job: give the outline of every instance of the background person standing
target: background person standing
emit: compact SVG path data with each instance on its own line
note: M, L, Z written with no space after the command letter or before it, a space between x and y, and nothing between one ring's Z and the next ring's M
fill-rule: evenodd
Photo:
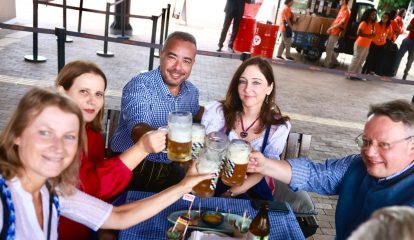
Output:
M234 52L233 48L233 44L238 31L239 25L241 20L243 16L245 4L245 0L227 0L226 5L224 10L225 14L225 16L223 26L220 37L218 45L219 48L217 50L219 53L222 50L224 41L225 41L228 30L233 20L233 25L232 30L231 37L228 44L228 51L233 53Z
M350 16L350 11L348 5L347 5L349 0L341 0L340 3L341 3L341 7L336 18L335 19L327 30L327 32L329 36L326 47L326 55L323 66L329 68L334 68L340 65L337 59L337 53L334 52L334 47L338 40L341 34L345 29L345 28Z
M285 0L284 5L285 3L285 5L282 11L281 16L279 27L279 31L280 31L282 36L282 40L279 46L277 54L277 58L280 59L284 59L282 56L284 49L286 49L286 51L285 55L287 60L291 60L291 61L295 60L291 57L290 52L290 50L292 42L292 32L293 16L291 8L294 2L293 0Z
M363 64L368 56L370 45L372 40L375 36L375 29L374 27L376 22L377 16L377 12L375 8L370 8L365 11L362 16L357 32L357 38L354 44L353 55L352 61L348 69L349 72L354 73L361 73ZM363 80L357 77L349 76L348 79L353 80Z
M409 32L408 36L403 40L399 50L397 54L396 60L394 66L394 76L395 76L397 72L402 59L404 56L406 52L408 52L408 56L406 66L404 70L403 78L401 79L406 80L409 71L414 60L414 18L412 18L407 28Z

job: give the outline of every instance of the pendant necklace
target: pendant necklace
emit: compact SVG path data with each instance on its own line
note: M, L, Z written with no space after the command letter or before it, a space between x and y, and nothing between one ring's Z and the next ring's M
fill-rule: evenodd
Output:
M245 129L244 127L243 120L242 116L240 114L240 119L241 123L242 131L240 134L240 137L245 138L248 136L248 130L255 124L258 119L259 121L260 116L255 119L257 120L254 120L252 124Z

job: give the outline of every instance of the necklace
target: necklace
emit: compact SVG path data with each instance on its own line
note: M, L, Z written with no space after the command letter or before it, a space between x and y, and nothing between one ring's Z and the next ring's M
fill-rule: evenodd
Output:
M242 129L242 133L241 131L240 135L242 138L246 138L248 135L248 130L255 124L258 119L259 121L260 116L255 119L257 120L254 120L252 124L245 129L244 126L243 119L241 115L240 117L241 125Z

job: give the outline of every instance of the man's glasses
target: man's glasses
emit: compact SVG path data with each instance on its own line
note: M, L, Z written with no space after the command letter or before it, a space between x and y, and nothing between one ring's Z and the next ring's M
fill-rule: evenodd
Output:
M414 136L409 136L403 139L398 140L391 142L379 142L375 141L376 143L375 145L374 140L364 138L363 133L362 133L356 137L355 140L355 141L360 148L367 148L372 145L376 150L388 150L392 148L395 144L412 139Z

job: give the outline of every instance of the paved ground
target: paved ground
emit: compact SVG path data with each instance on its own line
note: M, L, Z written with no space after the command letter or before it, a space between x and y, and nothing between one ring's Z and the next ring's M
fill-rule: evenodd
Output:
M338 75L288 68L281 65L273 65L277 80L277 100L282 112L290 116L292 120L292 131L312 134L311 157L316 161L358 152L353 140L362 130L364 121L369 104L400 98L411 99L414 87L410 85L396 84L374 81L361 82L349 81ZM52 86L57 73L56 46L55 36L39 34L39 54L48 58L46 63L36 64L25 62L22 57L32 53L31 34L0 29L0 129L3 127L22 95L33 86ZM99 41L74 38L74 42L66 45L66 62L76 59L87 59L98 63L107 75L109 80L106 102L107 107L119 108L122 87L134 75L141 70L147 69L149 50L145 48L109 43L109 50L115 53L115 58L100 58L94 52L102 49L103 43ZM202 102L206 102L223 98L228 84L240 61L236 60L205 56L198 56L190 79L200 90ZM209 15L201 10L199 15L192 13L188 26L179 25L174 19L171 23L170 30L184 30L193 33L198 40L200 50L214 51L219 34L222 15L223 3L214 0L214 4L205 6L207 12L215 10L220 13L211 18L211 24L202 24L204 18ZM317 208L320 227L312 239L333 239L335 234L335 223L334 216L337 196L324 197L311 194ZM25 0L18 3L18 18L11 22L21 24L30 24L30 11L31 1ZM104 32L100 28L102 20L88 15L83 31L90 33ZM148 41L150 32L149 27L132 22L134 29L133 39ZM41 6L39 10L44 18L57 19L56 8ZM153 9L161 8L159 4L140 1L141 5ZM42 20L40 27L53 27L57 22ZM343 70L348 66L350 56L343 56ZM302 61L301 56L295 55L298 61ZM67 26L77 25L73 22ZM133 4L132 13L136 10ZM155 66L159 66L156 59Z

